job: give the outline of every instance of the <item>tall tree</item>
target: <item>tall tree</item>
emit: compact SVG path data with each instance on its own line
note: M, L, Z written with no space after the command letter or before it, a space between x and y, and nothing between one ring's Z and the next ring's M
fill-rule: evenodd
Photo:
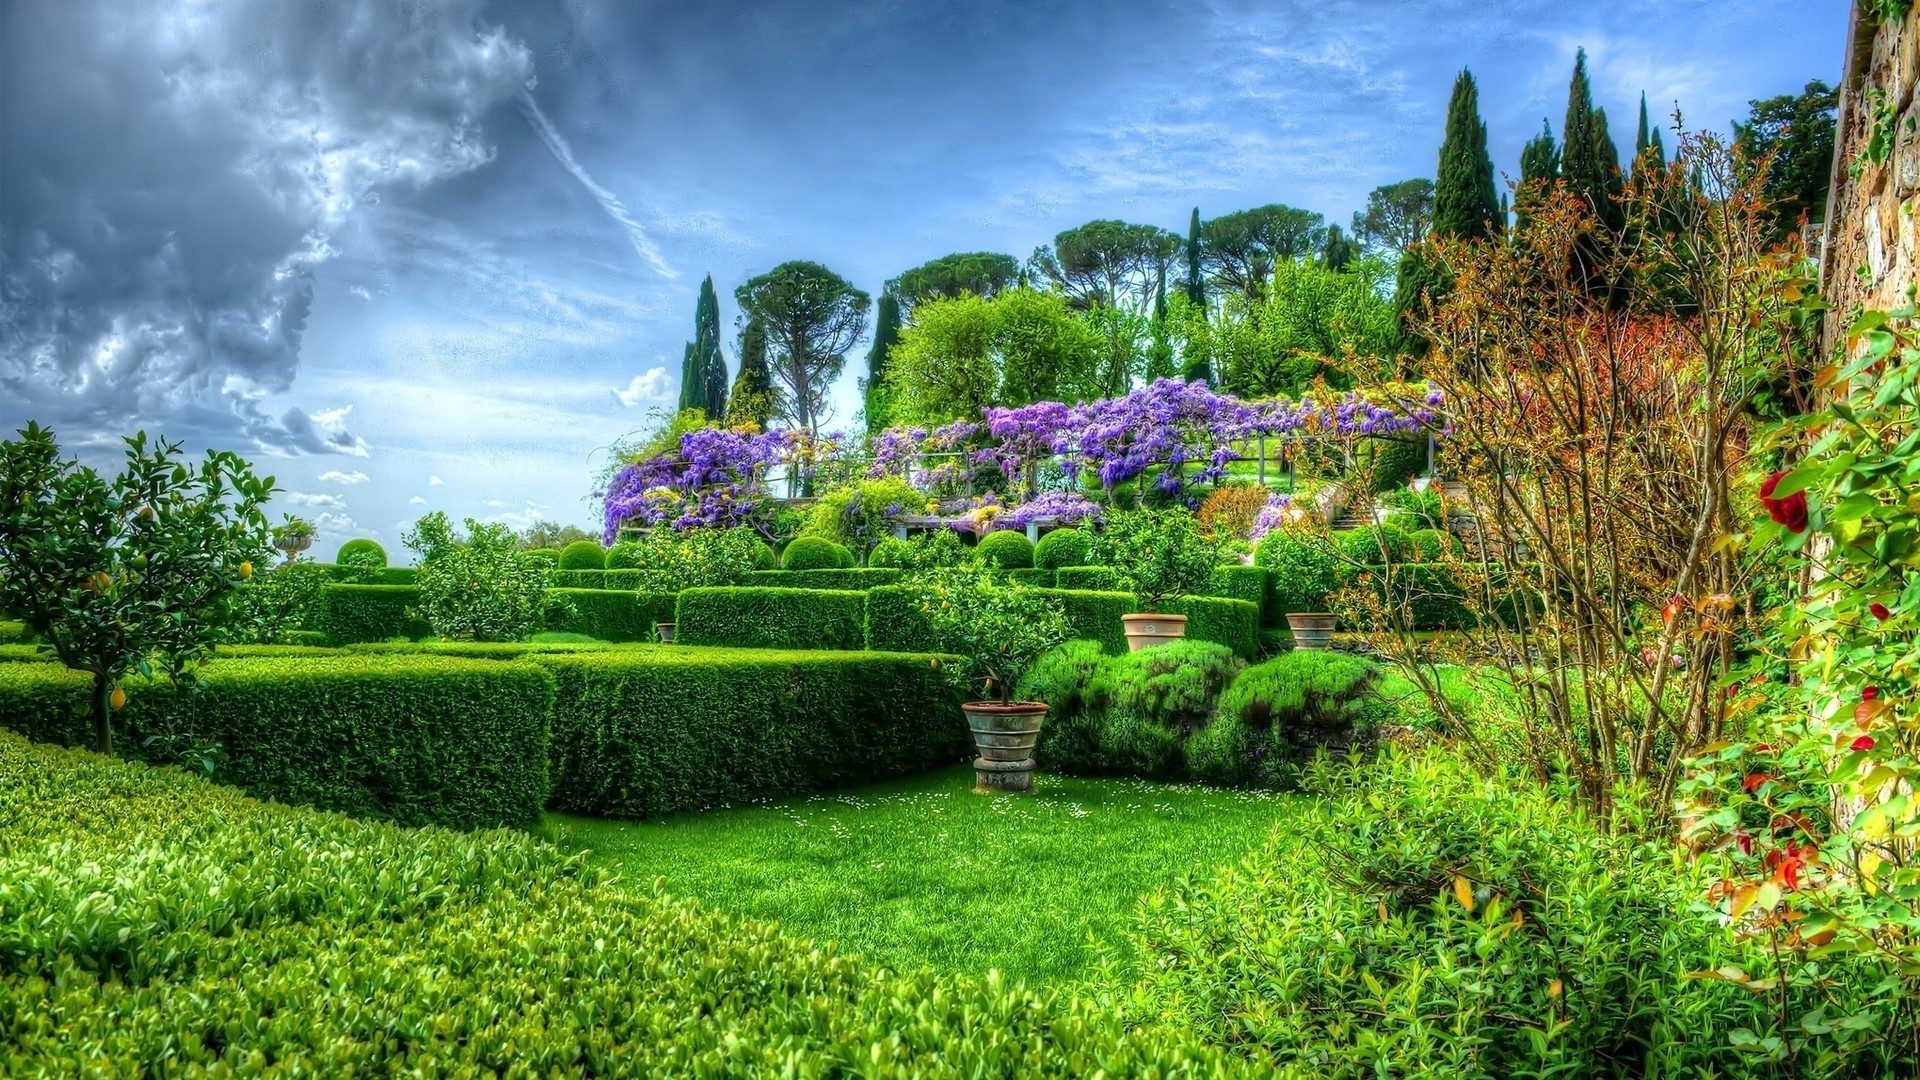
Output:
M1659 126L1650 124L1645 92L1641 96L1633 168L1637 176L1643 168L1664 169L1667 163L1662 135Z
M1331 225L1327 229L1323 246L1319 255L1323 265L1332 270L1343 270L1354 263L1360 256L1360 248L1346 236L1338 225Z
M1577 52L1575 66L1570 81L1567 107L1562 129L1562 152L1559 176L1570 192L1587 200L1599 220L1610 221L1612 217L1608 196L1611 186L1602 144L1603 140L1610 146L1612 141L1598 127L1584 53L1583 48ZM1612 156L1617 163L1617 150Z
M1157 290L1150 327L1150 339L1143 379L1148 383L1174 375L1174 346L1168 322L1166 289L1163 281Z
M766 328L769 365L775 380L784 387L785 417L797 426L815 432L827 414L827 398L831 385L843 371L847 353L865 332L869 295L821 264L791 260L737 288L735 297L747 318L760 320Z
M1839 94L1823 81L1809 81L1800 94L1751 101L1748 120L1734 123L1736 144L1744 161L1755 162L1770 160L1763 193L1774 205L1775 223L1782 234L1797 225L1803 215L1810 223L1824 220L1835 142L1835 115Z
M1477 109L1477 86L1470 72L1463 69L1456 79L1451 96L1436 177L1430 233L1440 236L1468 240L1490 238L1505 222L1493 181L1493 168L1487 148L1488 130ZM1434 296L1448 287L1443 275L1416 250L1401 260L1396 282L1395 309L1404 318L1421 312Z
M1186 280L1186 294L1189 301L1198 309L1205 311L1204 258L1201 235L1202 225L1198 207L1192 210L1185 250Z
M1524 145L1520 158L1520 179L1514 202L1516 228L1524 227L1528 219L1529 209L1547 188L1557 183L1560 175L1561 153L1548 122L1543 118L1542 131Z
M684 352L679 403L679 410L697 409L716 421L725 415L728 388L725 364L720 348L719 310L711 275L707 275L700 288L695 311L695 339L687 344Z
M1365 211L1354 213L1351 225L1352 236L1369 252L1396 256L1419 243L1424 237L1433 212L1434 184L1430 179L1416 178L1376 187L1368 196Z
M1594 159L1598 162L1605 202L1597 204L1601 210L1600 219L1611 228L1618 230L1624 225L1626 208L1621 200L1624 190L1624 176L1616 144L1610 134L1606 112L1603 107L1593 110Z
M916 304L933 297L956 297L963 294L971 294L989 298L1016 283L1020 270L1018 262L1011 256L995 253L977 252L951 254L937 258L905 272L888 282L883 294L893 295L902 311L909 313Z
M1202 230L1204 256L1214 282L1255 301L1265 294L1277 264L1283 260L1295 260L1319 253L1325 241L1326 227L1321 214L1280 204L1269 205L1231 213L1203 222Z
M767 361L767 335L764 323L757 319L749 319L742 333L740 347L740 369L733 384L726 421L729 426L752 424L764 429L778 412L778 397Z
M1051 247L1037 248L1028 264L1033 277L1051 284L1081 309L1120 304L1145 305L1180 247L1180 237L1156 226L1131 224L1115 220L1098 220L1057 234Z
M878 304L874 337L867 359L867 374L861 385L867 430L871 433L881 430L890 422L888 402L891 395L887 382L887 363L889 350L898 342L901 324L901 305L891 290L883 292Z

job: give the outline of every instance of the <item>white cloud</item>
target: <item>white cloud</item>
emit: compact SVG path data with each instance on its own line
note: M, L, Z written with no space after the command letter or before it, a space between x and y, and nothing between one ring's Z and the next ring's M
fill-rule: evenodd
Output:
M428 478L429 485L434 486L439 486L444 484L444 481L437 475L433 475Z
M617 389L611 391L623 407L633 408L645 401L657 401L666 399L669 380L665 367L656 366L648 369L645 374L634 376L625 390Z
M369 475L361 471L344 472L339 470L328 470L319 474L318 480L346 485L353 485L365 483L370 479Z
M425 505L427 501L423 496L415 495L408 500L410 505Z
M344 499L338 495L329 493L310 493L295 491L284 493L288 501L303 507L344 511L346 507Z

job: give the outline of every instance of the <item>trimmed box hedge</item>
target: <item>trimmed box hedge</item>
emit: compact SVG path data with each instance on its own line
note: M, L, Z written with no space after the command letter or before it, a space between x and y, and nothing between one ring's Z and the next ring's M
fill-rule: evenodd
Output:
M1123 591L1118 574L1112 568L1100 566L1077 566L1060 568L1056 572L1056 587L1063 589L1116 592Z
M870 590L867 594L866 648L878 652L938 652L948 648L931 631L930 621L912 606L910 587L886 587ZM1061 603L1074 637L1098 641L1106 652L1116 654L1129 651L1121 616L1143 610L1135 597L1128 593L1086 590L1040 589L1036 593ZM1189 597L1164 605L1168 613L1189 615L1188 637L1225 644L1242 657L1251 657L1259 653L1258 608L1243 601L1205 597Z
M549 583L553 588L639 591L643 585L644 570L630 569L593 569L555 570L549 572Z
M556 681L552 807L559 810L626 817L652 817L732 802L802 793L914 774L966 759L971 741L959 706L962 698L937 657L926 655L706 649L677 645L656 650L534 655L530 660L551 672Z
M877 586L898 584L904 571L886 566L849 569L781 570L756 571L749 573L745 582L747 586L818 589L840 591L863 591Z
M675 621L675 598L672 594L643 593L606 589L560 588L548 590L550 595L564 599L571 607L571 613L557 618L551 630L583 634L608 642L637 642L653 640L655 623Z
M1266 609L1268 590L1268 572L1264 567L1228 564L1217 567L1200 595L1246 601L1256 606L1256 617L1260 625L1267 625L1270 619L1284 623L1284 617L1278 614L1269 614Z
M163 682L129 681L127 706L115 716L117 749L168 763L178 760L164 740L148 745L148 736L170 734L211 739L220 746L214 778L265 798L409 824L437 824L457 828L534 825L546 800L554 680L540 667L417 655L230 659L206 665L201 689L188 693ZM0 723L38 741L90 745L91 721L86 712L89 677L53 664L0 664Z
M1213 642L1228 646L1237 656L1249 660L1260 652L1259 626L1259 607L1247 601L1229 598L1205 596L1188 596L1163 604L1165 613L1186 615L1188 619L1186 634L1187 638Z
M333 583L323 587L314 626L331 645L418 638L432 632L426 621L411 612L419 603L419 587L410 585L366 585Z
M409 585L417 584L417 567L380 567L374 568L347 566L336 564L318 564L333 581L352 584Z
M612 650L647 651L657 647L597 642L489 642L433 641L414 643L369 643L346 646L340 652L356 655L423 655L495 660L516 660L535 653L563 653Z
M743 648L857 650L865 641L865 592L814 589L754 587L690 588L677 594L675 643L693 646L723 646Z

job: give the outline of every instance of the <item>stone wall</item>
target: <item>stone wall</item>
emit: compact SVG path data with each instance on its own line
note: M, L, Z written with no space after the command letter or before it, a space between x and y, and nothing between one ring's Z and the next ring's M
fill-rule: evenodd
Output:
M1854 309L1889 309L1909 301L1920 263L1920 95L1920 4L1913 5L1902 20L1878 25L1857 1L1852 8L1841 86L1833 181L1824 233L1826 241L1822 255L1823 294L1832 306L1825 329L1828 344L1839 342ZM1886 163L1853 169L1878 127L1892 123L1893 151Z

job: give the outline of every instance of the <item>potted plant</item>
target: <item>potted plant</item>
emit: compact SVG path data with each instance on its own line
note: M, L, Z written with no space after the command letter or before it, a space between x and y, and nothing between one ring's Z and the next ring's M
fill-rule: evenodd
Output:
M284 523L271 529L274 546L284 554L288 563L294 562L298 555L311 547L316 536L316 530L312 523L293 515L285 515Z
M674 644L676 622L657 622L654 628L656 632L657 639L660 644Z
M1048 710L1046 703L1011 700L1019 679L1036 659L1069 637L1072 631L1060 604L1024 587L998 585L983 577L975 578L958 572L934 573L916 586L915 606L924 614L941 649L964 657L964 672L972 699L963 705L976 749L976 790L983 792L1025 792L1032 791L1033 751Z
M1109 514L1096 541L1096 557L1113 568L1123 585L1147 608L1145 612L1121 616L1132 652L1185 637L1187 616L1160 612L1162 604L1203 589L1220 562L1220 547L1202 532L1192 514L1184 510L1139 510Z

